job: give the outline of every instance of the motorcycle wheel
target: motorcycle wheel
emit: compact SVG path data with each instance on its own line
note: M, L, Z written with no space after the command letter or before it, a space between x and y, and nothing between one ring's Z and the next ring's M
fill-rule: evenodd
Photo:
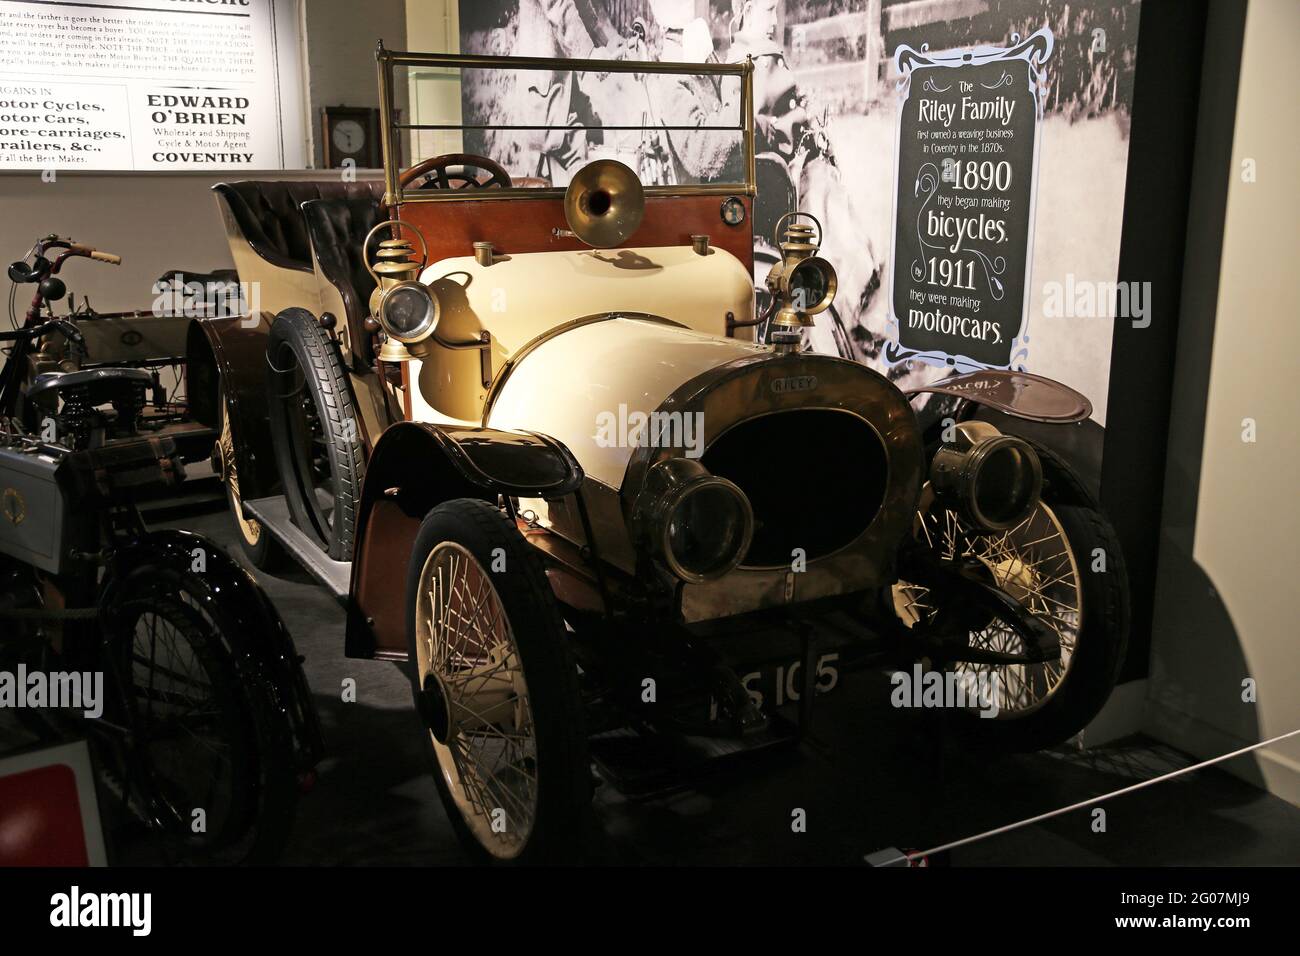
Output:
M1083 730L1108 700L1123 662L1128 637L1129 589L1122 549L1113 529L1067 465L1049 450L1035 446L1043 465L1045 479L1042 502L1015 529L985 534L966 526L954 511L935 505L918 512L915 535L946 559L959 555L977 559L988 571L989 580L1059 634L1061 659L1035 664L948 663L949 670L987 692L980 699L995 706L963 709L957 728L975 744L1006 751L1034 751L1057 745ZM894 589L894 609L909 628L940 613L926 588L901 581ZM968 634L969 646L1010 653L1024 653L1023 640L999 618ZM980 716L982 710L996 715Z
M240 668L219 616L207 610L185 588L183 578L166 567L139 567L116 589L114 602L104 610L103 668L107 687L104 728L93 736L102 778L116 812L120 848L130 861L222 865L271 863L279 858L288 835L298 795L292 746L274 693L261 676Z

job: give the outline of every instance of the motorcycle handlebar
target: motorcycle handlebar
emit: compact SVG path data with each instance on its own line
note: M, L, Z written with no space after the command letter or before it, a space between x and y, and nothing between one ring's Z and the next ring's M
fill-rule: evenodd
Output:
M27 326L10 331L0 332L0 342L17 341L24 339L33 340L41 337L53 331L59 331L78 344L84 343L83 335L74 323L65 319L55 318L33 326Z
M69 247L69 252L74 254L86 256L94 260L116 265L120 265L121 261L121 257L115 254L100 251L88 246L77 244L71 244Z

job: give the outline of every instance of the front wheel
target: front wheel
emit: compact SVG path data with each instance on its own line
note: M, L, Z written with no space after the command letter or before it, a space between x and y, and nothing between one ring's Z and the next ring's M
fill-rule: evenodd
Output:
M1033 664L949 663L949 670L977 692L979 704L965 709L959 726L974 742L1002 750L1033 751L1058 744L1080 732L1104 706L1115 684L1127 644L1129 593L1122 551L1111 525L1083 491L1077 478L1059 458L1039 447L1047 480L1042 500L1020 524L1007 531L983 533L966 525L959 514L927 500L917 515L915 535L943 559L973 559L984 571L988 580L1056 632L1060 646L1060 659ZM928 623L945 610L925 588L901 581L894 589L894 608L907 627ZM993 617L968 633L969 647L1018 655L1026 652L1022 638L1000 618Z
M478 499L456 499L435 507L423 521L410 558L407 585L408 637L414 699L433 761L439 793L459 839L479 862L513 863L570 861L579 858L590 799L590 772L575 665L565 642L565 631L539 559L510 520L496 507Z

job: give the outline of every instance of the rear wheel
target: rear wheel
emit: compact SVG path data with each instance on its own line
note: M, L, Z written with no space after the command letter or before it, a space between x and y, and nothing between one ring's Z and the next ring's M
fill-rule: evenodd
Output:
M457 499L438 506L424 519L410 559L407 590L409 647L414 698L434 763L439 792L457 836L478 861L504 863L569 861L580 857L590 798L590 774L575 665L565 642L565 632L541 564L510 520L498 508L478 499Z
M284 551L258 520L247 515L243 506L244 502L240 486L235 446L230 411L223 386L219 393L220 426L217 453L220 457L220 470L226 491L228 505L238 533L242 549L252 564L263 571L272 572L284 563Z
M270 419L277 460L287 502L295 523L335 561L351 561L354 544L356 509L365 467L365 453L350 385L337 349L307 310L292 308L279 313L271 327L268 346Z

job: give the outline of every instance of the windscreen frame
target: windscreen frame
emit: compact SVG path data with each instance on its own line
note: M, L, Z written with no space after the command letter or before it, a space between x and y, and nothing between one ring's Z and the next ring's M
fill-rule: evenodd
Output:
M387 50L380 44L376 51L380 104L380 123L385 189L384 203L391 209L405 202L496 201L516 199L556 199L565 196L565 189L557 187L469 190L404 190L399 182L397 138L399 131L462 130L473 127L462 124L403 124L395 121L394 68L412 66L463 69L538 70L722 77L733 76L740 79L739 123L734 127L706 127L722 131L733 130L741 135L745 181L644 186L645 196L756 195L756 180L753 113L753 63L748 57L741 63L694 63L425 53ZM595 130L611 127L584 127Z

